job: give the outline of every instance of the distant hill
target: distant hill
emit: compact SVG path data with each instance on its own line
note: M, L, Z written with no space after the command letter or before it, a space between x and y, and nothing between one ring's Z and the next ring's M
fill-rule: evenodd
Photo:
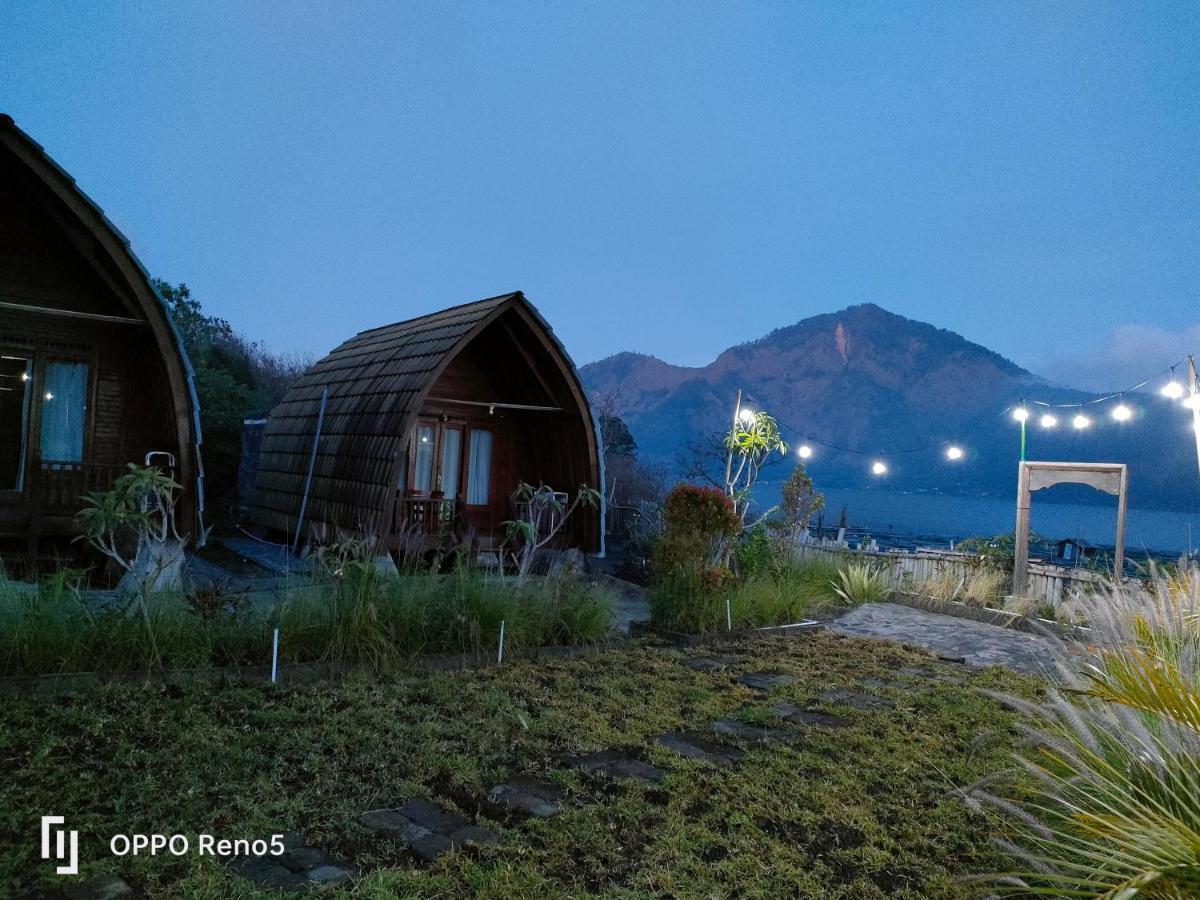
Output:
M891 469L883 483L868 472L872 457L817 446L808 467L819 485L846 487L878 485L894 490L1012 496L1020 431L1004 410L1026 396L1069 404L1094 398L1092 394L1052 385L992 351L952 332L893 314L871 303L815 316L727 350L706 367L680 367L643 354L625 352L582 367L580 375L592 396L614 395L643 455L674 465L687 444L727 428L737 389L743 389L751 406L768 410L785 426L785 437L795 445L803 435L850 451L879 452ZM1200 479L1187 411L1151 393L1128 398L1136 412L1133 420L1121 425L1106 416L1111 404L1091 410L1094 426L1081 433L1070 427L1071 410L1059 411L1060 427L1050 432L1029 423L1029 459L1128 462L1131 470L1131 504L1176 509L1200 509ZM951 464L937 448L907 453L894 452L948 440L959 442L967 453L962 461ZM1086 489L1055 488L1058 499L1087 500Z

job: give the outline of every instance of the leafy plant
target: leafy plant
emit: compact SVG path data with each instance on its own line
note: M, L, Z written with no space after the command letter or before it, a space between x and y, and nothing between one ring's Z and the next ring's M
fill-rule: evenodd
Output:
M175 511L180 485L156 467L129 463L126 474L119 477L110 490L85 495L85 507L77 516L82 527L82 539L126 570L130 570L138 556L152 543L164 543L171 539L182 542L175 525ZM127 549L132 538L133 553Z
M782 487L782 498L779 510L781 523L791 539L795 541L803 529L807 528L814 515L820 514L824 509L825 503L824 496L815 489L812 479L807 473L803 465L798 464Z
M738 520L744 527L751 504L751 494L764 464L775 451L782 455L786 454L787 444L783 439L776 420L764 411L753 411L743 408L739 413L731 429L724 439L724 445L727 451L726 481L725 488L727 494L733 502ZM759 520L770 514L770 509Z
M886 598L889 588L888 580L885 572L867 563L853 563L840 569L832 583L834 593L842 600L850 605L881 601Z
M562 502L559 494L543 483L536 487L522 481L512 495L514 506L521 511L520 518L504 522L508 542L517 548L511 552L518 566L518 581L524 581L533 565L537 553L553 540L573 513L581 507L598 507L601 499L600 492L586 485L580 485L573 500L567 505Z

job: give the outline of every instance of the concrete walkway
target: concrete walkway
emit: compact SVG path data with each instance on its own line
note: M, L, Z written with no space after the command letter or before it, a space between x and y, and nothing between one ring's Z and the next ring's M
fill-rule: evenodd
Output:
M929 612L891 603L866 603L829 622L829 630L850 635L891 640L921 647L948 658L964 658L967 664L982 667L1000 665L1028 674L1053 675L1055 668L1049 639L989 624Z

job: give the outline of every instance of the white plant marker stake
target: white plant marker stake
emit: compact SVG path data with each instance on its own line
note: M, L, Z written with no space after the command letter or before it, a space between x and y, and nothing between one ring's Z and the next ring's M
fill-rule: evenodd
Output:
M731 601L728 594L726 598L727 618L727 630L732 631L732 622L731 605Z
M497 661L499 665L503 662L505 630L505 622L503 619L500 626L498 652L498 657Z
M273 643L272 665L271 676L271 683L277 683L278 663L279 637L279 627L274 628Z

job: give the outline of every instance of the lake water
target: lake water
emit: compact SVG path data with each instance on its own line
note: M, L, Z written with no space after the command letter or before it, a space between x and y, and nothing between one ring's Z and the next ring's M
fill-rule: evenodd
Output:
M928 494L910 494L858 489L825 489L826 505L824 517L826 528L837 523L841 509L845 506L850 527L886 534L940 537L947 541L972 536L1011 533L1015 523L1015 500ZM1099 545L1112 545L1115 540L1116 500L1101 506L1042 501L1035 494L1031 509L1031 528L1039 534L1054 539L1078 537ZM1126 545L1131 556L1144 549L1165 553L1182 553L1200 544L1200 513L1129 508L1127 512Z

